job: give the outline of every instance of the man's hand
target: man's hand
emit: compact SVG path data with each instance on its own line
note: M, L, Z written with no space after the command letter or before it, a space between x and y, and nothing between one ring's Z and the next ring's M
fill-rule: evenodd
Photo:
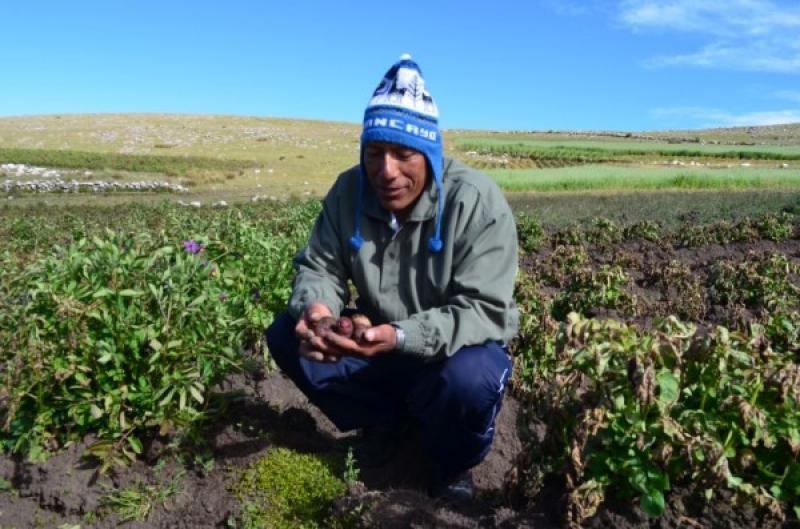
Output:
M313 303L308 305L295 326L295 333L300 342L298 353L302 356L311 360L319 362L334 362L338 361L340 355L331 355L322 336L318 336L313 329L317 328L319 323L324 319L333 317L331 310L325 305L318 303Z
M365 358L370 358L382 353L394 350L396 346L396 331L394 327L388 324L383 324L369 328L364 332L360 341L358 341L330 332L325 335L324 340L326 342L328 354L340 356L351 356Z

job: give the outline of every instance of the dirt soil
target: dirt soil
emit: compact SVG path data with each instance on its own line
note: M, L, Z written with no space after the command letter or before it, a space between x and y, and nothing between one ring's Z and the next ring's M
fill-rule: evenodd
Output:
M0 528L59 527L65 524L78 524L83 528L222 528L238 514L238 503L228 489L240 469L256 458L266 455L271 447L283 446L302 452L345 454L354 438L353 432L341 433L279 372L267 376L240 374L229 377L219 390L237 398L225 415L225 420L207 430L209 446L213 452L214 465L210 472L203 473L199 465L183 464L175 457L158 457L164 447L156 439L147 447L144 459L126 468L115 468L107 475L98 477L96 465L81 456L93 439L87 439L56 454L43 463L31 463L14 457L0 456ZM356 487L335 507L340 513L357 504L369 505L362 520L363 527L476 527L552 527L541 514L517 512L503 505L502 498L505 479L521 447L517 425L520 405L508 395L497 421L497 436L491 452L483 463L474 469L474 478L480 497L472 505L453 505L431 500L424 493L426 470L417 438L413 436L397 457L384 468L360 471L364 487ZM118 515L110 511L101 515L104 494L137 485L164 485L178 483L178 492L161 505L155 502L145 521L122 522Z

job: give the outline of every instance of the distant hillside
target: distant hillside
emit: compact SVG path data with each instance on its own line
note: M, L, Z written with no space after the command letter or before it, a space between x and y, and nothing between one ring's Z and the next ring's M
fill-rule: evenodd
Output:
M649 133L647 134L660 139L680 139L692 141L702 141L741 145L800 145L800 123L765 126L720 128L691 131L665 131Z
M270 194L322 195L328 188L337 174L358 162L360 125L353 123L243 116L159 114L70 114L0 118L0 176L26 177L17 169L2 168L3 163L71 169L64 177L111 181L166 180L197 191ZM794 167L800 157L800 124L774 126L637 133L602 131L504 131L445 129L444 133L446 152L483 169L537 169L589 164L653 164L683 158L688 163L730 164L741 159L772 167Z

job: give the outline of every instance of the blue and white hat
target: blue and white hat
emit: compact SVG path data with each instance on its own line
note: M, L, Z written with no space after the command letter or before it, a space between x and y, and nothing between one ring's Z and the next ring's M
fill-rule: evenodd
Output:
M441 136L438 124L438 110L431 96L425 88L425 83L420 68L410 55L404 53L398 61L390 68L373 94L365 111L361 139L361 180L356 210L354 234L350 241L351 247L357 252L363 243L360 233L360 219L364 185L366 185L364 162L364 149L367 144L374 141L398 144L421 152L426 158L436 186L438 203L434 236L429 241L429 249L433 252L441 252L442 244L440 235L443 205L442 178L443 165Z

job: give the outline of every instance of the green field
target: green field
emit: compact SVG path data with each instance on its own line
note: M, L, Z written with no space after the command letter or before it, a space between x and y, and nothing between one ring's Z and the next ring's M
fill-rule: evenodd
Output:
M605 190L610 191L700 189L728 190L741 189L791 189L800 187L800 167L786 169L758 167L735 167L725 168L654 166L621 166L592 164L557 168L508 170L504 169L487 169L487 173L506 191L572 191Z
M619 157L648 155L653 156L673 156L706 158L800 160L800 148L796 145L730 145L687 143L676 144L659 141L634 141L616 138L592 139L575 138L571 139L560 138L546 139L475 137L464 137L455 139L456 145L463 150L487 151L493 153L509 152L518 155L543 155L550 153L554 156Z

